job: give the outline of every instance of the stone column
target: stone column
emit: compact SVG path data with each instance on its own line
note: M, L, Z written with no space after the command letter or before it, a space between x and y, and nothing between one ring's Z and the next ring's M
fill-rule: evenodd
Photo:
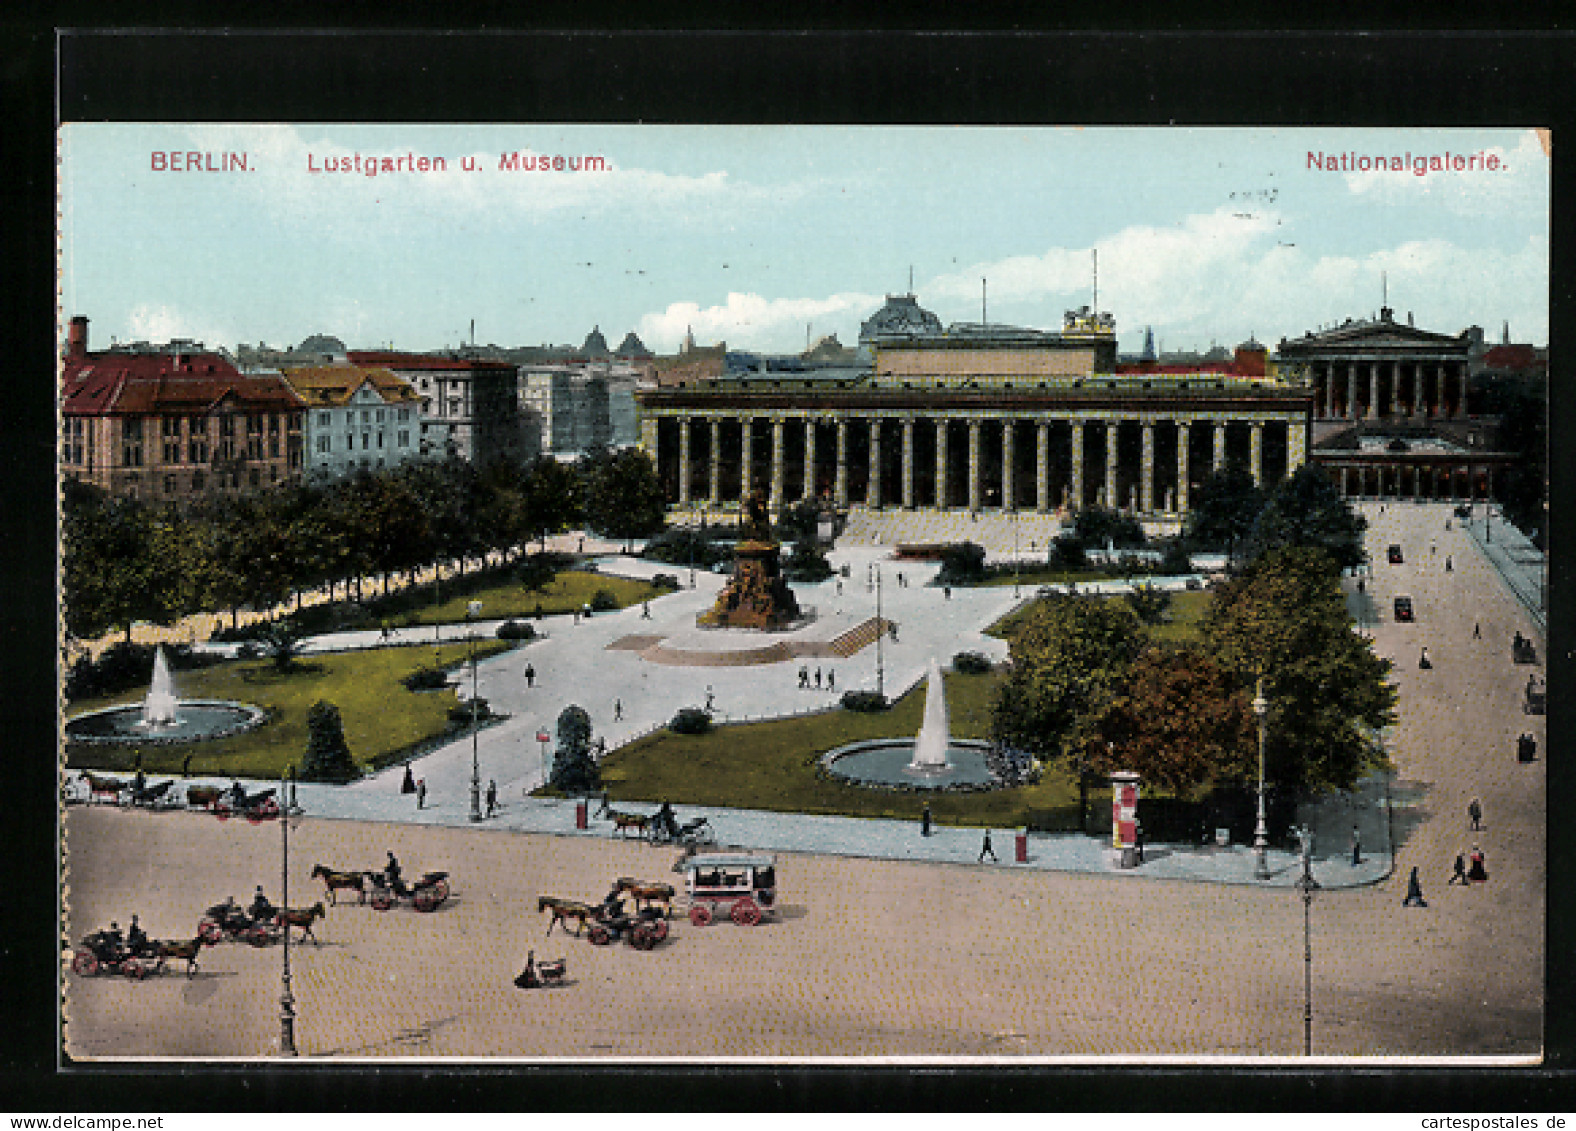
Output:
M753 417L741 417L741 446L740 497L741 501L748 497L754 485L752 481L753 473Z
M1413 362L1412 366L1413 376L1412 401L1411 414L1415 417L1421 417L1424 412L1424 376L1423 367L1420 362Z
M780 417L771 420L771 471L769 504L774 513L785 503L784 462L785 451L784 422Z
M1146 421L1141 424L1142 441L1141 456L1140 509L1142 513L1148 514L1154 510L1155 444L1153 423Z
M678 501L681 506L689 502L690 482L691 421L688 417L679 420L679 459L678 472L679 476Z
M1105 426L1106 430L1106 461L1104 489L1105 493L1105 504L1108 508L1119 509L1121 504L1118 494L1118 453L1119 421L1107 421Z
M807 417L804 422L804 464L802 490L802 499L812 499L816 497L815 480L816 446L816 423L813 417Z
M1177 513L1187 513L1189 506L1189 460L1190 424L1184 421L1178 423L1177 453Z
M1003 512L1015 511L1015 420L1009 417L1003 420L1002 459L1002 472L1001 491Z
M902 419L902 456L901 489L902 505L904 509L912 509L914 505L914 438L915 422L912 416Z
M658 419L653 416L645 416L640 423L640 449L647 454L655 465L658 461Z
M1263 486L1263 441L1264 423L1260 421L1252 421L1250 428L1250 467L1255 486Z
M981 491L980 462L981 434L981 422L972 418L968 423L968 505L971 512L976 512L980 509Z
M710 437L709 500L712 505L720 503L721 471L721 418L714 416L710 418Z
M1287 472L1288 478L1307 462L1306 452L1307 448L1307 425L1301 419L1287 422Z
M1085 461L1084 442L1084 422L1074 419L1071 423L1071 503L1074 510L1083 507L1085 497L1084 468Z
M1365 415L1368 420L1377 419L1379 406L1379 362L1370 362L1368 366L1369 372L1369 399Z
M1036 513L1046 513L1049 509L1049 424L1041 420L1036 429Z
M1219 472L1224 465L1226 450L1226 423L1221 421L1211 423L1213 444L1212 455L1212 472Z
M947 483L949 469L948 462L948 419L944 416L936 420L936 509L944 509L948 506Z
M1357 364L1349 361L1346 365L1347 373L1347 418L1354 421L1358 419L1357 376Z
M1458 396L1456 408L1452 418L1461 419L1467 417L1467 387L1468 383L1467 368L1464 363L1458 363L1456 367Z
M834 500L837 506L846 507L848 503L848 423L845 417L839 416L836 421L836 471L834 491Z
M1325 368L1325 410L1324 415L1327 419L1335 417L1335 392L1336 370L1334 363L1326 363Z
M866 506L879 509L881 503L881 469L880 450L881 422L879 418L872 417L869 421L869 472L866 496Z

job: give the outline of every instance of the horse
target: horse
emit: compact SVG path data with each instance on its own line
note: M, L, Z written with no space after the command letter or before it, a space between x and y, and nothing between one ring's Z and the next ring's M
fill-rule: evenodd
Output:
M323 903L319 901L310 908L304 909L280 908L275 915L275 922L288 933L289 928L294 927L303 930L303 940L310 937L315 944L320 943L312 929L313 920L324 918L326 914Z
M610 809L609 816L615 826L615 830L621 835L627 835L628 830L633 829L640 835L644 835L651 822L651 817L647 815L619 811Z
M129 783L123 780L111 777L102 777L83 770L80 777L88 786L91 799L96 802L106 797L117 803L122 793L130 788Z
M315 878L323 878L331 905L337 905L337 890L341 889L354 890L359 894L359 903L366 904L365 875L361 872L338 872L319 864L314 866L311 875Z
M583 902L545 895L538 898L538 913L551 909L552 915L547 932L548 936L555 925L564 924L564 930L567 931L567 920L572 919L577 921L576 938L582 933L588 920L595 916L595 908Z
M206 809L210 809L219 798L222 792L221 787L213 786L192 785L187 787L186 794L186 800L189 807Z
M670 913L672 900L675 894L675 887L666 883L642 881L627 877L621 877L616 881L615 890L626 893L634 900L637 911L659 903L663 905L664 914Z
M198 968L197 958L204 945L210 945L201 934L190 940L154 940L152 947L161 961L167 959L184 960L187 964L185 973L188 978L192 977Z

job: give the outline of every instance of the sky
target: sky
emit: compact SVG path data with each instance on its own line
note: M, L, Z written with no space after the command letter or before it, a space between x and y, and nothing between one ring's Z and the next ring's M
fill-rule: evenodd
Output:
M338 336L351 348L441 349L474 340L504 346L580 343L595 325L614 347L632 329L656 353L674 352L689 327L699 343L773 352L792 352L829 333L848 345L889 293L914 292L945 323L982 319L992 322L1057 330L1065 310L1090 303L1096 251L1100 308L1114 314L1121 349L1136 352L1150 326L1163 350L1280 339L1379 311L1384 285L1396 318L1451 335L1476 323L1496 342L1507 319L1513 341L1547 342L1550 170L1543 139L1532 130L642 126L638 125L277 125L68 123L59 130L60 317L89 316L93 349L128 340L291 345L316 332ZM1341 155L1400 157L1400 171L1340 170ZM1474 167L1414 173L1417 159L1481 154ZM564 164L548 171L505 168L509 155ZM244 154L246 169L209 171L229 154ZM421 158L444 160L444 170L410 168Z

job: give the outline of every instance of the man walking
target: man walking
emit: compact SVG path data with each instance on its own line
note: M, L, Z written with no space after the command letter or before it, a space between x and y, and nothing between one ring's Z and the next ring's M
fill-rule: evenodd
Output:
M417 783L417 798L418 810L424 809L427 790L424 779L419 779Z
M823 677L822 669L818 666L815 670L814 679L816 689L821 689Z
M1468 886L1466 865L1464 856L1458 852L1455 858L1452 875L1446 886L1454 885L1458 883L1463 886Z
M528 663L524 671L524 675L529 689L534 687L534 681L536 674L534 666Z
M622 717L622 704L621 699L615 699L614 710L614 717L615 721L621 721Z
M1478 798L1474 797L1471 800L1467 808L1467 812L1471 823L1471 827L1474 832L1480 831L1480 823L1482 815L1482 809Z
M932 817L930 805L927 801L923 806L921 818L921 835L928 838L931 834L931 829Z
M1428 907L1422 892L1418 868L1414 866L1411 870L1408 882L1407 892L1403 902L1403 907L1412 906Z
M1360 837L1358 827L1354 824L1351 837L1351 862L1352 866L1358 866L1361 862L1361 850Z
M835 669L828 668L827 673L827 691L835 691Z
M987 829L984 834L982 846L977 862L983 862L987 854L993 862L999 862L997 857L993 850L991 830Z
M487 814L488 818L494 816L497 806L497 788L495 779L489 779L486 795Z

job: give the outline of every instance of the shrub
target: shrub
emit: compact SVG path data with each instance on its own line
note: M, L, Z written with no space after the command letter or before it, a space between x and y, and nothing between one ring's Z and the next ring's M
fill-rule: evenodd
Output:
M960 674L976 675L990 672L993 666L990 660L982 653L970 651L966 651L955 654L952 661L952 667L954 671Z
M705 734L711 729L711 717L703 710L692 707L681 708L669 722L669 729L675 734Z
M246 660L257 659L263 655L263 650L261 646L254 642L249 641L240 645L236 654L238 658Z
M1080 572L1088 567L1088 557L1084 545L1075 535L1064 535L1057 536L1052 543L1048 560L1051 567L1071 572Z
M1192 572L1192 563L1183 538L1173 538L1166 541L1160 564L1160 573L1168 575L1178 575Z
M664 573L656 573L651 579L651 584L658 589L675 591L680 588L679 580L675 575Z
M526 640L533 639L536 635L536 631L532 625L526 622L511 619L499 625L496 631L497 638L504 640Z
M647 543L643 556L674 565L708 569L719 562L731 559L732 553L731 548L719 545L706 533L690 528L673 528Z
M618 601L611 591L604 589L597 589L589 602L593 611L611 611L619 608Z
M491 714L487 699L478 698L454 705L448 712L448 718L450 722L468 724L472 718L472 705L474 702L475 712L474 716L477 720L488 719Z
M1126 599L1135 612L1146 625L1154 626L1161 624L1172 602L1172 594L1146 584L1136 586Z
M888 701L883 694L876 692L855 690L845 692L841 699L841 704L844 709L864 713L878 713L887 709L889 705Z
M937 584L948 585L966 584L983 580L986 576L984 547L971 542L946 545L942 551L942 564L936 579Z
M792 551L783 567L784 574L789 580L801 582L820 582L833 576L833 570L825 557L813 540L799 540L794 543Z
M1144 545L1145 537L1140 523L1133 517L1108 508L1090 507L1079 511L1075 519L1074 536L1087 548L1104 548L1108 543L1118 548Z
M307 750L302 761L301 779L343 782L357 777L358 771L345 740L340 712L334 704L320 699L308 711L309 738Z
M436 690L448 686L448 675L440 669L429 667L423 667L402 678L401 682L408 690L415 691Z
M592 792L601 787L600 771L591 753L591 724L588 714L578 705L570 704L559 714L556 727L559 745L554 758L550 781L553 788L565 793Z

